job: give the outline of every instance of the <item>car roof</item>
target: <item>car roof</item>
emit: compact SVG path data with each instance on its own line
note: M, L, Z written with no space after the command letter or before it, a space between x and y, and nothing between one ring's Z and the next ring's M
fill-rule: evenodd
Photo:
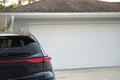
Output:
M38 40L30 33L28 32L16 32L18 33L14 32L0 32L0 37L3 36L26 36L31 38L36 41Z
M21 33L9 32L0 32L0 36L30 36L30 34L26 33Z

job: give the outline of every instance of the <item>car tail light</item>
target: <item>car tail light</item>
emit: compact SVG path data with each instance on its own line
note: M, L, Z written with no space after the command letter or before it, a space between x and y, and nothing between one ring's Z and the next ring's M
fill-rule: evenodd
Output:
M22 62L37 63L41 62L39 63L44 62L49 62L51 59L51 57L44 57L42 58L32 58L28 59L16 60L12 60L0 61L0 64L9 63Z

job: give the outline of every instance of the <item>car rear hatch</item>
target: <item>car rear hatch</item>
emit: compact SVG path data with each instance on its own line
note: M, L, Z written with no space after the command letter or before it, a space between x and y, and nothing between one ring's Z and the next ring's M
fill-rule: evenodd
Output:
M44 57L42 52L40 48L38 43L34 40L27 36L0 36L0 80L2 79L2 80L6 79L17 78L26 76L36 73L40 72L39 73L44 71Z

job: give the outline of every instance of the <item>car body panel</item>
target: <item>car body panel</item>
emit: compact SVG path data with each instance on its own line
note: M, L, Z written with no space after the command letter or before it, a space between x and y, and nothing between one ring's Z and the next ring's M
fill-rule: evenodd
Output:
M29 33L24 34L8 33L1 33L0 36L0 80L54 80L54 73L50 62L51 58L46 54L39 43L33 35ZM14 45L14 46L11 45L15 44Z

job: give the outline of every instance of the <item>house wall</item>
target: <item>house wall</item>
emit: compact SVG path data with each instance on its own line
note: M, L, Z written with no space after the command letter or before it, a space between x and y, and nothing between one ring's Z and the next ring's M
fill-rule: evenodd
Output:
M36 18L30 18L26 19L22 18L18 19L19 18L15 19L14 26L14 31L18 31L22 28L24 28L24 30L28 32L29 30L30 24L35 23L45 24L49 23L53 24L51 23L57 23L55 24L60 23L65 23L63 24L67 23L71 23L69 24L76 23L120 23L120 18L38 18L40 19Z

